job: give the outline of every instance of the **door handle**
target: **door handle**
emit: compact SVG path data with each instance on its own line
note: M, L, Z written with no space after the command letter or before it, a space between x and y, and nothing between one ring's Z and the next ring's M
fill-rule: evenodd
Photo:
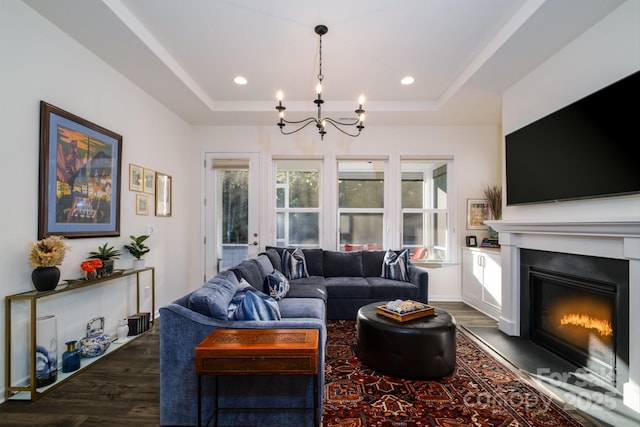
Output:
M252 244L252 245L257 246L258 246L258 242L256 241L255 240Z

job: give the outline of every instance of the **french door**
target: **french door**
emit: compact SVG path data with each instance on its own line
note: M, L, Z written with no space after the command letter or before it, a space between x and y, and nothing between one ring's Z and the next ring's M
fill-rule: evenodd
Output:
M206 157L205 190L206 194L205 211L205 280L219 272L235 265L245 259L254 257L258 254L260 245L259 218L259 155L255 153L207 153Z

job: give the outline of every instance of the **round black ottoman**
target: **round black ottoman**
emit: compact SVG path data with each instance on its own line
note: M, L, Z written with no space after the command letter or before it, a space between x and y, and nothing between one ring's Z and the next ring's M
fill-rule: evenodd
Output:
M380 302L360 307L357 316L357 344L356 353L361 362L368 367L383 374L405 379L437 379L452 373L456 362L456 323L455 318L443 310L435 308L435 315L402 322L377 314L375 308L386 303Z

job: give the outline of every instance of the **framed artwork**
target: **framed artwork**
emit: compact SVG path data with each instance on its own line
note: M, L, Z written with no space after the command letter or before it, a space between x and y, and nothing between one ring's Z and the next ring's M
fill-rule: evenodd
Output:
M172 215L172 177L168 175L158 172L155 173L156 179L156 190L155 211L155 215L168 217Z
M40 154L39 177L39 214L38 239L53 235L61 235L68 238L114 236L120 236L120 207L122 136L43 101L40 102Z
M466 236L466 246L469 247L477 247L477 241L476 236Z
M143 167L130 163L129 166L129 190L139 192L143 192Z
M490 219L490 215L489 204L486 199L467 199L467 229L486 229L489 227L483 221Z
M144 194L136 194L136 214L139 215L149 215L149 202L150 204L149 196Z
M155 171L148 169L144 168L143 190L144 192L150 194L154 194L155 192Z

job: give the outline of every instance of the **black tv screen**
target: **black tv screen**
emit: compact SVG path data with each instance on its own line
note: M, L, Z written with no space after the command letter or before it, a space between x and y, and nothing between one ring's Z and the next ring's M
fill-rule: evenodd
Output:
M506 177L506 205L513 205L610 196L640 193L640 156L636 155L640 144L640 70L598 91L505 136Z

